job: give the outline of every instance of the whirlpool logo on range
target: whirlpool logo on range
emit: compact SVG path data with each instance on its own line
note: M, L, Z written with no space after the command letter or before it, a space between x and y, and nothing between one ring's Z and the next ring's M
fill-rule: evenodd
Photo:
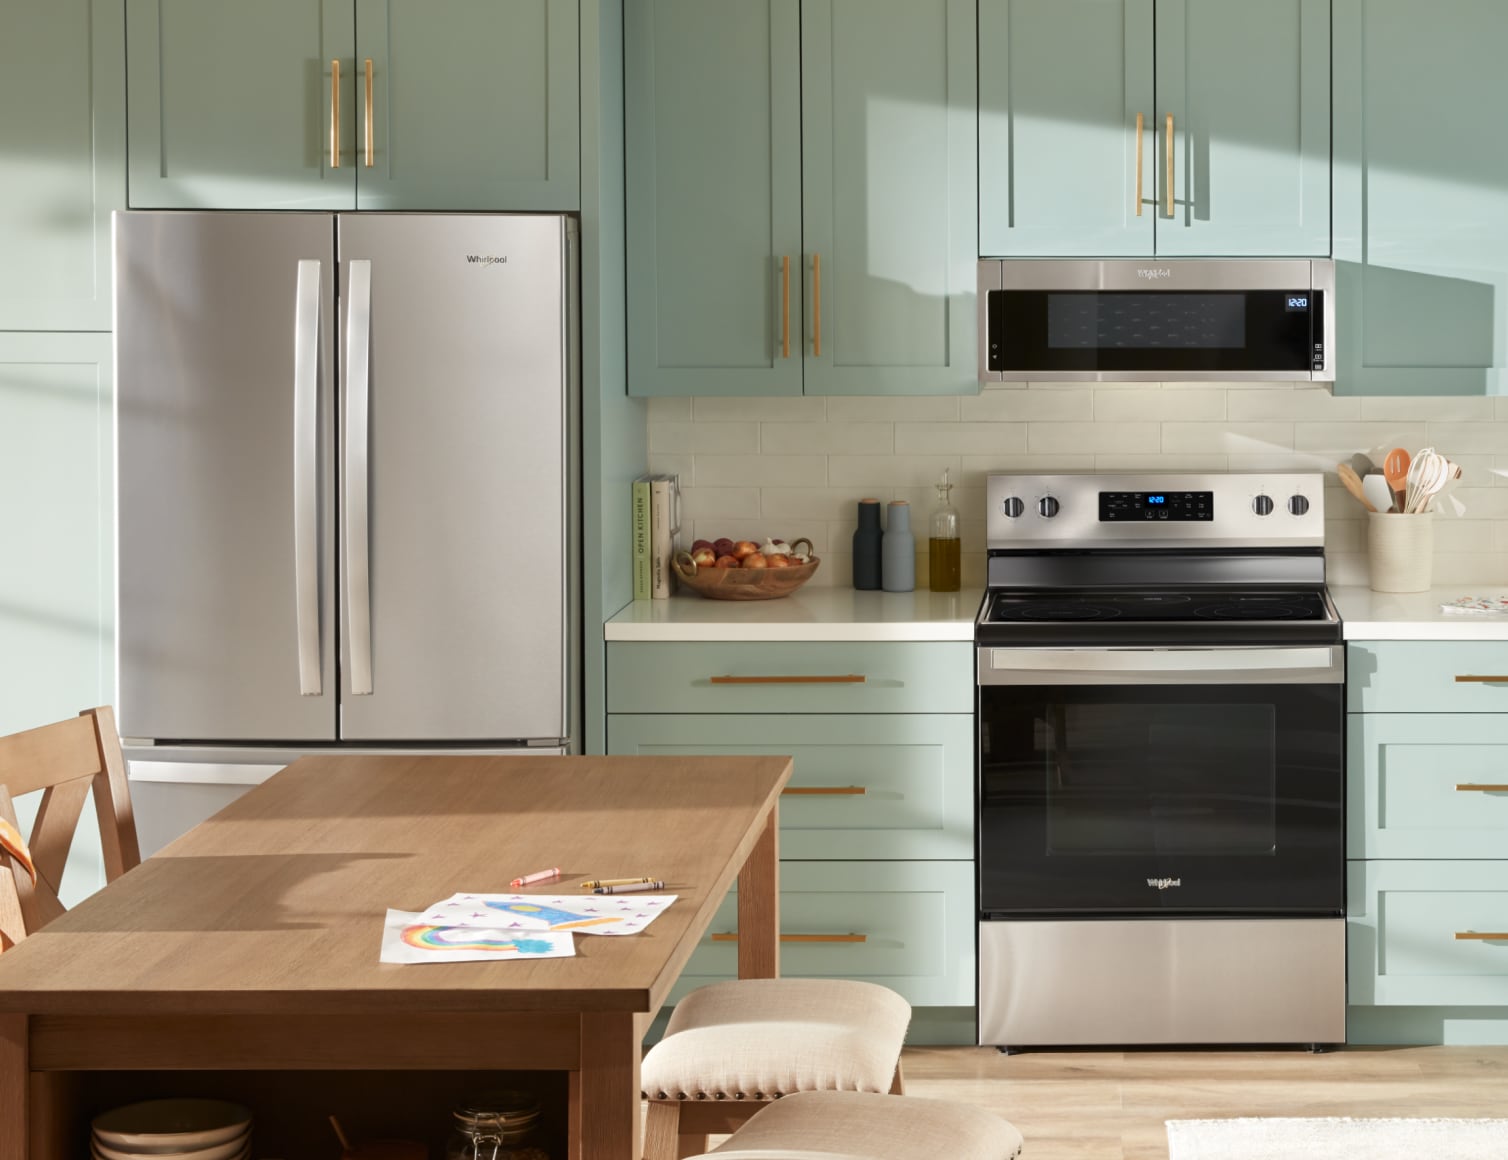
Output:
M508 263L508 255L484 255L470 254L466 256L466 261L471 264L477 264L485 266L489 266Z
M1149 887L1154 887L1160 891L1175 887L1181 887L1181 878L1163 877L1165 878L1147 878L1146 882Z
M1155 281L1162 279L1171 278L1172 274L1171 268L1138 268L1136 272L1138 277L1144 280L1151 281Z

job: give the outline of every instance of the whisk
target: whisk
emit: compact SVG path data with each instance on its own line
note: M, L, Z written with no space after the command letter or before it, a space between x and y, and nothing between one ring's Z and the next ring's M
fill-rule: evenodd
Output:
M1432 448L1423 448L1413 458L1408 469L1403 512L1413 514L1428 511L1433 498L1453 477L1458 469L1447 459Z

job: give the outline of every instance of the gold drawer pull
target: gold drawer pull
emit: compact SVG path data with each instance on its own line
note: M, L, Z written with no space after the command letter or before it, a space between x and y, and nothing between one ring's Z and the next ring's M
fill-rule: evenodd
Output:
M1456 940L1495 940L1508 941L1508 933L1480 932L1471 931L1463 932L1457 931L1454 936Z
M1508 683L1508 676L1498 675L1456 675L1454 679L1455 683Z
M867 936L862 934L791 934L783 933L779 935L780 942L823 943L863 943L867 941ZM738 942L739 936L738 932L719 932L711 935L712 941L725 942Z
M783 795L864 795L867 791L865 786L828 786L794 787L788 786L781 791Z
M811 684L842 683L847 684L866 683L866 676L854 674L846 675L800 675L778 676L736 676L730 675L709 677L710 684Z
M1455 786L1456 791L1475 792L1508 792L1508 784L1466 783L1462 783Z
M364 66L365 72L365 105L364 128L365 162L366 167L370 168L374 165L373 96L373 60L366 57Z

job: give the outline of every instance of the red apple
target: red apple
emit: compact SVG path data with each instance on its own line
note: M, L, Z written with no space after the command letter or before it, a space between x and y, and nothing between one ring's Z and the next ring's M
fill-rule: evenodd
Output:
M707 567L714 566L716 561L716 554L708 543L702 542L701 546L695 547L691 553L692 560L699 567Z
M791 560L787 555L778 553L766 557L767 566L771 568L782 568L791 566Z
M713 543L713 548L718 557L725 556L733 556L734 542L726 538L720 538Z
M741 563L742 567L748 569L763 569L768 567L768 562L766 557L757 550L744 556Z
M751 541L745 540L739 540L733 547L731 554L741 560L751 555L759 552L759 545Z
M739 560L735 557L731 555L719 555L715 561L714 566L720 568L735 568L739 567Z

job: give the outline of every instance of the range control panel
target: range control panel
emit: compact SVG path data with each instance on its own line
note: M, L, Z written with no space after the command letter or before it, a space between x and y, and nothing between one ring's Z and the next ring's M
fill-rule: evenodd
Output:
M1127 521L1207 521L1213 518L1214 496L1212 491L1169 491L1100 491L1099 496L1099 519L1104 522Z

